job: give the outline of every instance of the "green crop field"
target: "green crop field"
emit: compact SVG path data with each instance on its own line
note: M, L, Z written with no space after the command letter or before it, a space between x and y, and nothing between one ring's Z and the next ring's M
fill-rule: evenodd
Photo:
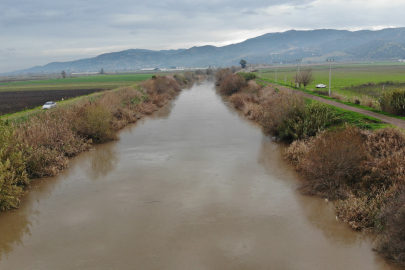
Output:
M13 82L0 83L0 92L7 91L24 91L47 90L66 90L89 89L98 89L102 90L111 89L124 86L131 85L137 82L151 78L152 74L127 74L123 75L107 75L87 76L61 79L53 79L29 81Z
M380 63L346 64L332 64L332 76L331 91L334 92L349 91L342 89L347 87L358 86L363 84L372 83L376 84L389 81L401 83L405 83L405 63L388 62L384 62ZM304 70L308 68L312 69L315 80L311 84L307 86L307 89L315 89L316 84L324 84L329 86L329 65L316 66L303 64L300 64L300 71ZM280 65L277 69L277 79L278 83L283 83L286 78L286 85L292 85L293 77L297 72L297 66L286 68ZM275 81L275 67L271 69L261 71L261 76L263 78ZM260 76L260 71L255 73Z
M19 84L17 85L32 84L49 84L72 83L87 83L92 82L90 83L99 82L123 82L140 81L145 80L151 78L152 74L126 74L124 75L100 75L86 76L70 78L65 78L41 80L30 81L14 82L10 82L0 83L0 86L7 85L14 85Z

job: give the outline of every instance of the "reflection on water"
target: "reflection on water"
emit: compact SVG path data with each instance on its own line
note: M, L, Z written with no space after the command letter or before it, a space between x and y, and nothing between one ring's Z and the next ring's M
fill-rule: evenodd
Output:
M0 216L0 230L1 234L0 241L0 260L5 255L13 251L13 246L19 246L23 244L22 240L24 235L30 234L30 227L32 226L32 222L28 220L27 215L25 214L18 215L12 212L5 213Z
M74 176L72 169L67 169L59 173L57 177L42 178L33 180L30 185L26 188L27 194L22 198L22 202L19 208L8 212L0 213L0 261L10 253L17 247L24 247L24 236L31 236L31 228L34 224L39 225L38 218L42 212L35 210L42 200L45 200L51 196L54 191L60 189L61 180ZM111 172L115 170L119 161L116 148L117 142L111 142L103 144L96 145L89 151L83 153L71 160L70 167L80 166L88 179L95 180L106 177ZM137 123L130 126L126 127L125 132L132 132L137 126L141 125L149 119L163 119L168 117L173 107L173 101L169 101L166 105L152 115L142 119ZM0 263L0 270L2 268Z
M91 149L90 154L87 155L87 159L82 163L83 169L86 173L87 177L93 180L96 180L101 177L107 177L108 173L114 170L119 160L115 148L113 144L104 144L106 145L101 145L95 148Z
M336 221L331 205L318 198L300 196L296 189L298 176L283 159L284 146L263 135L258 127L248 122L223 103L222 98L216 94L212 84L196 83L191 90L183 90L178 99L150 118L124 130L117 141L98 146L74 159L69 168L56 177L35 182L19 210L0 215L0 252L8 255L1 258L0 269L268 269L395 269L377 258L372 251L372 242L361 234L352 231L343 223Z

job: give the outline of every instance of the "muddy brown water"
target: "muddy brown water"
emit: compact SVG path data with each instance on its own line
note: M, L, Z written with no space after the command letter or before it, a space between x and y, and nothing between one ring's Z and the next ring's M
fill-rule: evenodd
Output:
M178 98L153 116L121 131L119 140L101 145L75 158L69 168L56 177L36 180L18 210L0 214L0 269L171 269L175 270L208 269L398 269L389 265L372 251L373 240L370 236L350 230L346 224L336 220L331 204L321 199L299 195L297 191L298 176L283 159L284 146L263 135L259 128L243 119L217 95L212 84L207 82L183 91Z

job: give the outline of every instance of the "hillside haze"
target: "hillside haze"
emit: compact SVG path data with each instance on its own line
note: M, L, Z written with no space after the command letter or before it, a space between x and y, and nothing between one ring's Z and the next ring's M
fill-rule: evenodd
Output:
M224 66L237 65L241 59L245 59L248 63L271 63L275 62L295 63L297 59L302 59L302 62L324 62L328 57L340 61L405 59L405 28L389 28L376 31L365 30L355 31L323 29L319 30L301 31L292 30L280 33L270 33L246 40L240 43L220 47L210 46L193 47L189 49L155 51L142 49L133 49L103 54L96 57L67 62L54 62L46 65L13 72L11 73L37 73L42 72L46 73L66 71L73 72L100 71L102 67L106 71L114 71L137 70L144 68L169 68L173 66L190 67Z

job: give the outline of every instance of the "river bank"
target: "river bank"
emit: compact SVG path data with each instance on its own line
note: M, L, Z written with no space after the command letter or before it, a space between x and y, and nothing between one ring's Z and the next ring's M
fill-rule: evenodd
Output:
M335 210L338 218L348 223L350 227L356 230L367 230L379 235L375 250L388 260L404 266L405 262L405 230L403 225L405 221L403 206L405 190L404 162L405 152L405 135L403 131L389 127L383 129L369 125L348 124L337 118L333 110L329 107L316 102L308 102L302 97L287 89L278 88L271 86L262 87L253 81L246 82L236 75L230 75L222 79L219 90L223 94L229 96L229 100L233 106L249 119L259 123L265 133L272 135L280 139L286 139L295 140L286 151L286 157L303 177L300 188L301 192L308 195L315 195L335 202Z
M115 139L117 131L128 125L137 121L145 115L149 115L177 95L182 88L173 76L155 77L154 79L148 80L131 87L126 87L104 92L81 99L69 105L47 111L34 113L26 117L12 120L0 121L0 212L18 207L21 197L25 194L24 187L30 184L31 179L56 175L61 170L68 166L70 158L89 149L92 144Z

